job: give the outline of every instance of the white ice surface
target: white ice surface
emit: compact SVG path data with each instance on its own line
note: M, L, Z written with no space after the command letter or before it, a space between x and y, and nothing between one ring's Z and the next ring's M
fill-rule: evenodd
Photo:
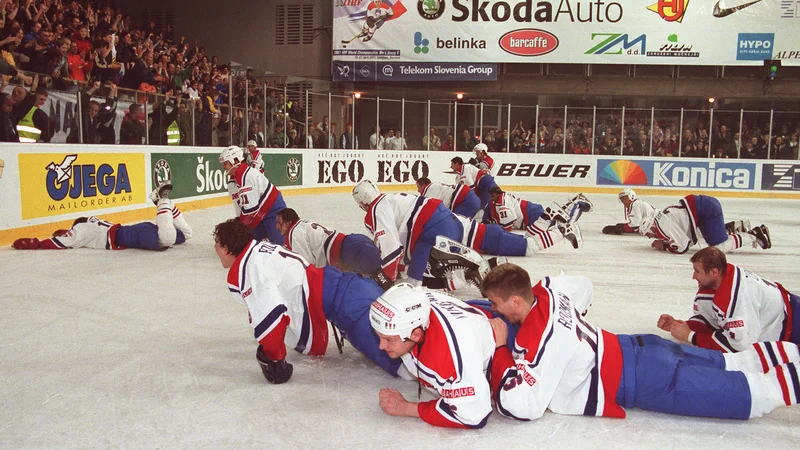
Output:
M210 236L213 226L233 214L232 206L185 213L194 230L194 240L165 252L88 250L50 251L18 251L0 248L0 433L0 448L606 448L797 448L800 437L800 408L781 408L762 418L744 422L683 417L630 409L626 420L548 414L533 423L511 421L494 412L485 428L471 431L437 429L417 419L389 417L378 408L378 389L395 386L409 399L416 399L417 383L391 378L349 346L339 355L332 340L326 358L307 358L290 351L288 359L296 368L289 384L267 385L255 360L255 344L245 308L231 298ZM649 249L648 241L638 236L605 236L600 233L601 226L622 221L622 208L614 195L594 195L595 211L581 218L585 247L577 251L565 244L533 257L511 258L538 278L563 270L591 277L596 293L588 318L594 324L616 333L663 333L654 326L660 313L689 317L695 288L688 255L674 255ZM721 199L726 216L770 225L775 247L768 251L751 249L729 254L730 261L784 284L792 291L800 292L797 202L787 200ZM347 194L287 197L287 203L305 217L345 232L363 232L362 213ZM566 201L568 194L522 193L522 197L547 205L553 200ZM676 201L678 197L649 197L649 202L660 208Z

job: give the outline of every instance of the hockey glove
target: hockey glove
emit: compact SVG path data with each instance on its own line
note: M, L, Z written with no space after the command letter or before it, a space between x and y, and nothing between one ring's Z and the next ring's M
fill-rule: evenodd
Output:
M257 359L261 367L263 373L268 382L272 384L281 384L286 382L291 378L293 371L293 365L284 360L274 361L268 358L263 352L260 345L257 350Z
M40 241L36 238L21 238L14 241L12 246L18 250L28 250L39 249Z
M602 229L602 233L604 234L608 234L621 235L624 233L624 224L620 223L619 224L606 226Z
M373 280L384 290L388 290L393 284L392 280L384 274L382 270L380 270L368 276Z

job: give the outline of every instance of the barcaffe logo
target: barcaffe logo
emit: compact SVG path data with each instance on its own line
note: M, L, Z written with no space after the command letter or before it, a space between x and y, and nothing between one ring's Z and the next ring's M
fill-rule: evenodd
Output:
M559 44L558 38L553 34L543 30L533 29L520 29L511 31L503 35L499 40L499 46L505 51L511 54L519 56L539 56L547 54L555 50Z

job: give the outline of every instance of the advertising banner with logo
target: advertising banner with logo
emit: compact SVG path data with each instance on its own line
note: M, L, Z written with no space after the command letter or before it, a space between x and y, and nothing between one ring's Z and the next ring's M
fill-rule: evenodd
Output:
M752 163L722 162L712 160L708 161L683 161L671 159L660 160L656 159L641 160L607 159L599 158L597 162L597 185L619 185L688 188L737 190L754 190L756 175L756 164Z
M761 190L800 191L800 164L768 164L766 163L762 165Z
M171 199L181 199L201 196L210 194L227 193L227 178L218 160L219 152L206 152L204 153L152 153L151 158L151 169L153 185L157 185L167 180L172 180L173 188ZM302 179L301 171L303 155L298 153L286 154L262 154L266 177L277 186L302 185Z
M19 184L22 220L53 216L83 211L100 210L143 203L146 197L145 170L145 155L141 153L24 153L18 155L20 183Z
M333 47L334 73L345 67L344 62L410 63L414 62L470 64L474 62L510 63L519 62L556 63L726 65L759 65L766 59L782 59L785 65L800 65L800 3L793 1L753 0L707 0L703 2L682 0L334 0Z

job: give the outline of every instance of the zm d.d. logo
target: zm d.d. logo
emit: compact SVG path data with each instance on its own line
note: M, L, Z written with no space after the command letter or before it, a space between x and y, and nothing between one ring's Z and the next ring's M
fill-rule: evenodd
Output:
M445 0L418 0L417 7L419 15L423 18L429 20L433 20L438 18L443 15L445 8Z
M293 157L287 161L286 167L286 171L287 177L289 181L294 182L298 180L300 176L301 170L301 166L299 160Z
M160 159L154 166L153 179L155 186L160 186L164 183L172 179L171 174L171 170L168 162L164 159Z

